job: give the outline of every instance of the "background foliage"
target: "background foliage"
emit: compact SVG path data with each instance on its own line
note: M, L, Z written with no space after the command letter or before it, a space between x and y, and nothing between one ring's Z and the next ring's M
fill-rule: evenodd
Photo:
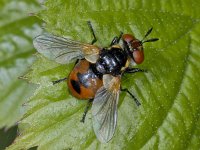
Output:
M90 42L92 37L85 21L90 20L94 26L98 41L97 45L102 46L107 46L113 37L119 34L120 30L126 33L133 33L138 39L142 39L147 30L152 26L154 27L153 33L149 36L159 38L159 42L145 44L145 62L137 67L148 69L148 74L139 73L134 75L127 75L123 77L122 86L129 88L141 102L142 106L136 107L132 99L123 92L120 96L120 103L118 107L118 124L115 135L111 141L107 144L102 144L98 142L92 130L91 113L89 112L85 125L79 122L87 102L76 100L69 94L65 83L53 86L51 81L57 79L67 76L73 65L59 65L39 55L30 70L25 76L29 82L40 84L23 109L26 112L19 124L20 128L20 134L12 145L7 149L27 149L34 146L38 146L38 149L120 149L198 149L200 146L200 122L199 118L200 110L200 100L199 96L200 88L199 78L200 60L200 46L199 37L200 31L199 16L200 12L199 8L200 4L196 0L191 1L187 0L179 1L159 1L155 0L143 1L109 1L104 0L100 1L74 1L57 0L59 1L48 0L45 4L45 10L40 12L39 17L46 23L45 27L48 32L62 36L67 36L85 42ZM12 114L14 107L19 113L19 107L22 103L18 99L22 100L32 90L26 89L28 85L21 81L18 81L16 77L26 70L26 66L32 62L31 55L33 51L30 47L33 35L39 34L38 27L35 19L23 17L22 22L16 23L16 29L12 27L11 33L6 32L7 25L5 20L4 30L0 31L6 37L2 40L0 57L4 60L1 66L0 75L1 91L6 90L1 97L0 102L0 113L10 117L9 121L5 121L8 117L0 118L2 126L10 126L19 119L20 115L16 117ZM31 8L36 8L37 4L31 1L26 4ZM25 23L32 29L23 31ZM7 4L3 2L4 10ZM7 111L10 105L12 111ZM23 22L24 18L29 20ZM25 51L26 47L30 50Z
M9 127L13 125L20 117L20 113L19 109L24 101L33 91L31 86L17 79L26 71L28 66L32 63L33 59L32 55L34 51L32 44L32 38L38 34L41 30L38 23L41 22L34 17L30 17L28 14L31 12L38 11L40 7L37 1L26 2L25 0L13 1L12 0L8 1L0 1L0 11L0 70L0 111L1 115L0 116L0 127L4 126Z
M15 136L17 131L17 127L15 126L10 129L7 129L14 125L21 118L23 114L22 105L25 101L34 91L34 85L29 84L17 78L27 71L27 67L34 61L32 55L34 51L32 44L32 38L41 32L40 24L41 20L29 16L28 13L33 12L37 12L41 7L36 0L29 1L25 0L20 0L16 1L12 0L0 0L0 129L0 145L0 149L4 149L4 147L11 143Z

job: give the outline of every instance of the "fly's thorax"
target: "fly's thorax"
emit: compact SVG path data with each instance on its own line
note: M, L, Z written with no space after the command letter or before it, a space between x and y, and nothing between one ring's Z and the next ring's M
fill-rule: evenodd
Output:
M96 63L96 68L100 73L104 74L108 74L117 75L121 74L121 69L126 66L127 60L127 55L123 49L120 47L115 45L110 48L105 48L101 51L100 56Z

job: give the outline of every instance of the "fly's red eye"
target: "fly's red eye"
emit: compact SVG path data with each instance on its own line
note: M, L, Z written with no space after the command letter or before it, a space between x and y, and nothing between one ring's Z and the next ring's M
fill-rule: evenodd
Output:
M141 64L144 60L144 54L143 50L134 50L133 53L133 57L136 64Z
M133 35L129 34L123 34L122 39L128 43L132 42L135 38Z

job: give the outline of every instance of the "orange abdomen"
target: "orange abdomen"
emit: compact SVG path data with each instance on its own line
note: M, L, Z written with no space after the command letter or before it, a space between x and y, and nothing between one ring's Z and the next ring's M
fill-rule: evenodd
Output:
M97 76L93 71L91 66L93 65L86 60L84 59L82 60L80 60L75 66L69 75L68 80L68 86L71 94L75 97L79 99L93 99L98 89L103 85L101 77Z

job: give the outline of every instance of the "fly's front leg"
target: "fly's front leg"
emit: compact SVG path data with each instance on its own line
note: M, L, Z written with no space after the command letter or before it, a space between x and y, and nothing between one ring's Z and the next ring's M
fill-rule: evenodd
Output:
M115 36L117 37L114 37L110 45L110 46L118 44L123 34L123 32L120 32L120 33L119 37Z
M127 68L124 73L130 73L143 72L147 73L147 70L138 68Z
M97 40L96 36L95 35L94 30L90 21L87 22L90 30L93 36L93 39L91 43L93 45Z

